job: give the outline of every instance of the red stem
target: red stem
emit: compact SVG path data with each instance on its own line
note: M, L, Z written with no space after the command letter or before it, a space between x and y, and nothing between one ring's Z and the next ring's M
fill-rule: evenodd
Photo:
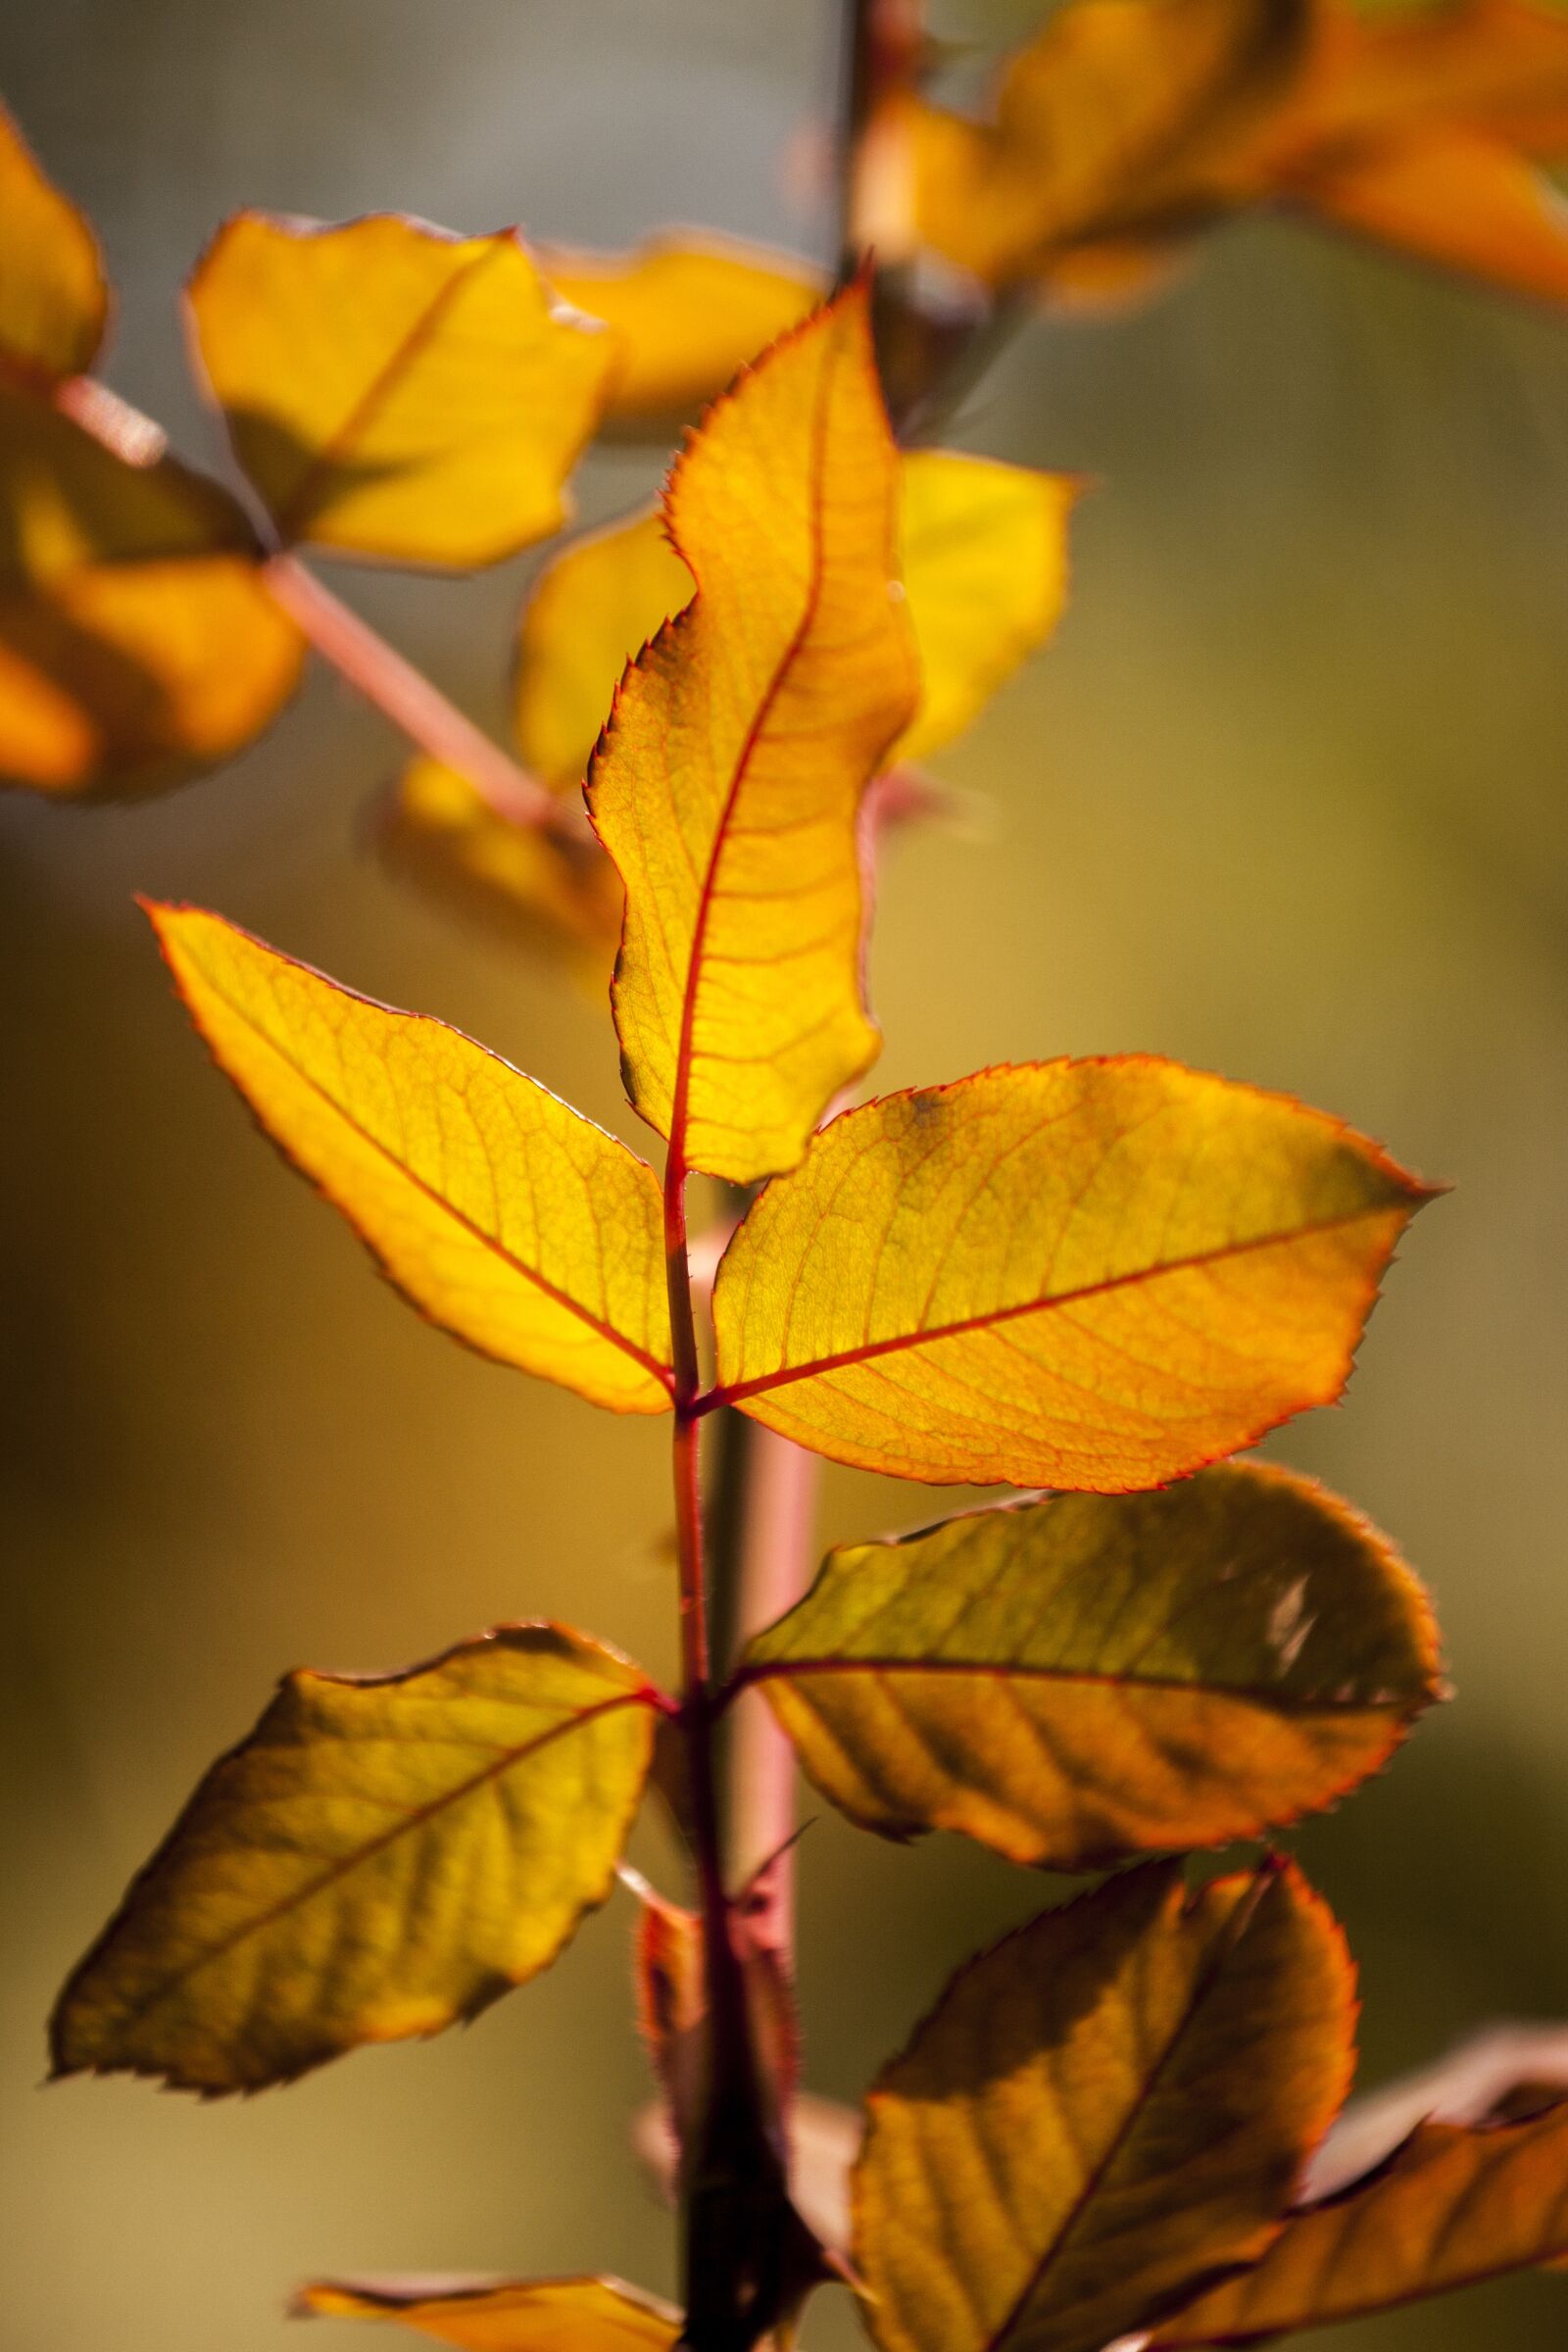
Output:
M517 826L533 826L580 839L584 827L571 803L551 793L513 760L291 554L280 553L269 558L262 574L274 601L292 617L318 652L425 754L467 777L498 816Z

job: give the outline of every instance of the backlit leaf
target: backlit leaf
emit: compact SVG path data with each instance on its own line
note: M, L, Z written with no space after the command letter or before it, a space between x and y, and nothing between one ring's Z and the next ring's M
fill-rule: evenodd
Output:
M714 1290L718 1401L729 1401L797 1442L856 1465L937 1483L1013 1483L1112 1492L1157 1485L1248 1444L1292 1413L1339 1395L1382 1272L1403 1225L1430 1195L1378 1150L1336 1121L1294 1102L1147 1055L1001 1067L944 1087L892 1096L842 1115L816 1136L801 1168L767 1186L728 1247Z
M45 400L0 385L0 777L48 792L135 791L172 782L235 753L271 719L298 680L303 641L264 588L255 540L238 507L221 490L166 458L131 464Z
M359 2044L426 2035L477 2011L550 1963L588 1909L604 1901L648 1772L656 1697L636 1667L587 1639L551 1625L504 1627L403 1675L358 1678L301 1671L289 1676L248 1739L215 1766L63 1993L51 2027L55 2073L132 2071L214 2095L287 2080Z
M1021 1862L1082 1869L1136 1851L1216 1844L1285 1824L1332 1799L1380 1765L1438 1688L1434 1631L1421 1590L1397 1556L1357 1515L1312 1483L1273 1468L1223 1465L1170 1489L1133 1496L1069 1495L966 1515L902 1541L849 1545L831 1553L808 1598L749 1646L742 1672L762 1687L815 1783L856 1821L893 1837L935 1828L963 1831Z
M564 515L563 486L602 414L615 353L609 335L557 306L515 232L459 239L401 217L377 216L330 226L246 213L227 222L200 261L188 292L199 354L240 462L266 502L281 538L399 562L462 568L493 563L558 528Z
M535 824L509 821L466 777L428 757L410 761L383 814L376 838L391 864L450 900L464 914L472 914L528 944L569 949L602 1003L620 927L624 896L611 862L586 832L580 845Z
M396 1285L434 1321L485 1353L556 1381L613 1410L655 1413L667 1407L669 1344L660 1188L646 1163L546 1090L444 1023L371 1004L200 908L149 908L170 966L199 1031L270 1134L356 1228Z
M900 542L903 578L920 660L921 699L913 723L896 747L894 759L920 760L963 732L998 686L1054 630L1067 588L1067 519L1082 485L1073 478L948 452L919 450L904 457L901 469Z
M1299 56L1308 11L1295 0L1076 0L1050 15L1038 35L1007 61L987 121L974 122L936 107L915 106L909 119L919 233L938 252L991 283L1004 283L1039 272L1055 249L1091 233L1126 227L1148 216L1204 161L1212 147L1236 137L1267 111Z
M1379 2312L1515 2270L1568 2258L1568 2102L1520 2122L1480 2128L1424 2122L1378 2172L1326 2203L1297 2212L1256 2267L1200 2298L1155 2332L1158 2347L1252 2344L1286 2333Z
M527 2281L490 2279L371 2279L316 2282L302 2290L294 2306L300 2315L395 2321L465 2352L668 2352L679 2332L680 2315L668 2306L612 2278L585 2277Z
M1127 1876L1015 1933L961 1972L870 2094L868 2135L856 2173L854 2260L866 2284L865 2323L885 2352L1091 2352L1162 2312L1190 2281L1266 2250L1303 2161L1334 2116L1348 2080L1353 2021L1352 1976L1338 1930L1292 1867L1220 1879L1185 1901L1179 1878L1158 1866Z
M514 712L516 743L524 764L544 781L564 790L580 785L624 667L694 595L693 573L671 546L660 510L651 509L576 541L543 566L522 612L516 654Z
M105 333L109 308L109 290L96 238L85 217L48 180L9 114L0 106L0 360L48 381L83 372L91 364Z
M1542 300L1568 303L1568 202L1545 176L1510 150L1470 132L1440 130L1387 141L1329 160L1304 174L1294 196L1305 210L1339 226L1438 265Z
M866 288L859 283L772 349L709 415L674 470L665 496L669 530L700 586L626 675L589 775L590 811L627 888L627 912L612 996L625 1079L634 1107L669 1140L676 1162L745 1182L797 1160L829 1099L870 1063L878 1039L860 1001L861 898L856 824L861 793L913 711L917 686L913 649L892 586L897 463L872 361Z
M1539 0L1435 0L1435 4L1370 15L1334 0L1319 0L1313 74L1299 92L1298 121L1323 147L1446 125L1470 131L1549 161L1568 152L1568 16L1559 5L1542 5Z
M823 276L804 261L705 233L657 235L624 253L602 253L553 246L536 247L539 264L555 290L568 303L608 324L615 340L619 362L608 412L613 416L637 418L689 410L722 392L744 364L810 312L825 290Z

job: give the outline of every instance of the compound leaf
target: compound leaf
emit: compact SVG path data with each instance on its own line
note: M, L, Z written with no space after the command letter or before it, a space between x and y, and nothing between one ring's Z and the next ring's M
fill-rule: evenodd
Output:
M867 2286L864 2318L882 2352L1091 2352L1163 2312L1187 2285L1268 2247L1302 2163L1332 2119L1349 2079L1354 2007L1350 1967L1335 1924L1292 1867L1265 1866L1184 1896L1178 1877L1160 1865L1126 1876L1019 1931L963 1970L870 2094L867 2139L856 2173L854 2260Z
M612 996L627 1089L636 1109L669 1141L676 1163L746 1182L797 1160L830 1097L870 1063L878 1037L863 1008L860 968L862 911L856 827L861 792L913 711L917 688L913 650L892 582L897 465L871 354L867 289L859 282L769 352L708 416L674 470L665 496L669 532L700 586L626 674L589 774L590 812L627 889L627 910Z
M680 2316L674 2309L613 2278L583 2277L528 2281L479 2279L370 2279L315 2282L301 2291L294 2308L301 2315L396 2321L466 2352L670 2352L679 2333Z
M44 399L0 384L0 776L48 793L131 792L168 784L234 754L273 717L297 683L303 653L299 632L266 592L255 538L238 507L220 489L164 456L132 464Z
M110 295L98 243L87 219L49 181L10 115L0 106L0 359L26 374L50 381L76 375L91 366L107 328Z
M430 1318L482 1352L564 1385L612 1410L651 1413L668 1406L669 1342L660 1190L651 1170L622 1145L485 1049L437 1020L389 1009L347 991L208 911L153 906L149 912L187 1008L218 1061L284 1152L346 1216L404 1294Z
M608 412L613 418L640 419L689 410L722 391L743 366L802 318L823 298L822 274L791 257L715 236L680 233L660 234L623 253L604 253L549 246L536 248L541 269L563 299L608 325L616 343L619 363Z
M1397 1234L1430 1194L1369 1142L1300 1104L1149 1056L1003 1066L948 1086L892 1096L843 1114L814 1138L802 1166L766 1187L728 1247L714 1291L717 1383L710 1402L730 1402L801 1444L855 1465L937 1483L1007 1483L1113 1492L1158 1485L1249 1444L1294 1412L1338 1396Z
M560 309L514 231L462 239L392 215L328 225L243 213L224 224L195 270L188 296L201 360L240 463L267 504L280 537L394 562L462 568L493 563L560 527L564 514L563 486L601 416L615 357L612 339L590 321Z
M214 2096L288 2080L359 2044L428 2035L477 2011L550 1963L587 1910L605 1899L648 1773L657 1698L639 1670L605 1647L554 1625L504 1627L405 1674L365 1678L298 1672L287 1678L249 1738L215 1766L62 1994L51 2028L55 2073L130 2071Z
M1257 2265L1200 2298L1157 2329L1152 2347L1243 2345L1375 2313L1519 2269L1558 2262L1568 2256L1568 2102L1522 2121L1479 2127L1424 2122L1378 2171L1325 2203L1297 2211Z
M965 1515L901 1541L849 1545L832 1552L808 1596L747 1649L742 1678L760 1684L815 1784L859 1824L895 1837L934 1828L963 1831L1022 1863L1081 1869L1150 1849L1197 1847L1251 1836L1329 1802L1384 1762L1421 1708L1439 1694L1435 1631L1421 1589L1396 1553L1356 1513L1311 1482L1271 1467L1226 1465L1160 1492L1131 1496L1066 1495Z

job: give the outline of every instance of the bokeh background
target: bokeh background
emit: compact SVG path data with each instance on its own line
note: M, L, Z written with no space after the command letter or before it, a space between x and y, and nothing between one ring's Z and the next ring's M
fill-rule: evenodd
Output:
M962 821L902 841L883 888L874 975L890 1085L1054 1052L1152 1048L1332 1106L1456 1189L1409 1237L1345 1407L1294 1427L1275 1450L1347 1490L1396 1535L1435 1587L1458 1692L1379 1783L1298 1843L1347 1921L1363 1969L1366 2083L1427 2059L1478 2019L1568 2013L1568 1494L1562 1439L1568 1395L1568 324L1274 221L1230 230L1171 297L1122 319L1032 327L970 402L956 437L984 452L1101 476L1076 528L1075 600L1057 642L944 763ZM436 2043L368 2052L257 2101L206 2107L124 2082L38 2089L51 1993L210 1758L243 1730L287 1665L396 1667L504 1615L562 1613L661 1665L670 1652L664 1452L656 1426L621 1423L464 1353L404 1310L339 1225L263 1150L172 1005L131 891L203 899L368 992L452 1019L627 1133L603 1008L410 895L364 848L364 808L399 759L383 723L319 674L268 739L228 771L145 806L85 813L12 796L0 809L5 1493L5 2340L24 2352L277 2352L290 2283L325 2269L606 2269L667 2289L671 2232L627 2155L626 2121L645 2084L627 2004L630 1902L617 1897L544 1981ZM247 203L334 218L391 205L470 230L519 219L546 235L611 244L684 220L827 254L829 212L808 166L835 96L836 10L818 0L62 0L0 12L0 91L103 233L122 301L109 376L197 458L221 462L183 373L176 286L216 221ZM852 2097L967 1949L1039 1904L1039 1884L949 1838L900 1852L822 1819L805 1841L802 1974L813 2086ZM338 569L334 583L480 717L495 723L523 563L459 585ZM1563 2343L1568 2283L1540 2278L1338 2332L1345 2352ZM838 1539L934 1516L924 1491L831 1472L823 1534ZM581 509L608 516L653 486L658 455L618 450L590 462ZM953 31L1028 13L973 0L943 12ZM808 2343L848 2345L850 2318L823 2305Z

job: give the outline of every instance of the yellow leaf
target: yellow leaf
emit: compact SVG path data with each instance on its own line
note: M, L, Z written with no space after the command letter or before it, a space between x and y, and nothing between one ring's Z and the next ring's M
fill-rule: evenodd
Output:
M97 240L85 217L48 180L9 114L0 106L0 359L46 381L79 374L90 366L106 331L110 296Z
M1516 2270L1559 2262L1568 2255L1568 2102L1520 2122L1479 2127L1423 2122L1386 2165L1326 2202L1297 2211L1255 2268L1208 2293L1158 2328L1152 2347L1249 2345L1288 2332L1377 2313Z
M1050 14L1040 33L1007 61L988 120L978 122L925 104L910 109L909 133L917 225L925 242L991 284L1004 284L1037 274L1054 251L1084 236L1136 225L1186 185L1213 149L1239 136L1266 113L1300 61L1307 7L1265 0L1077 0Z
M359 2044L430 2035L545 1968L609 1889L649 1768L657 1696L638 1670L610 1650L557 1626L507 1626L406 1674L364 1678L298 1672L288 1677L247 1740L215 1766L63 1992L51 2027L54 2073L128 2071L215 2096L288 2080Z
M491 2279L321 2281L306 2287L297 2299L296 2310L304 2315L396 2321L466 2352L669 2352L679 2332L680 2315L670 2307L612 2278L584 2277L516 2282Z
M872 362L866 287L859 283L770 351L710 414L676 466L665 498L670 534L700 584L692 601L626 674L589 774L590 812L627 889L627 911L612 999L632 1104L669 1141L673 1162L745 1182L797 1160L830 1097L868 1066L878 1043L860 996L861 902L856 824L862 790L912 714L918 686L912 645L892 586L897 463Z
M620 928L623 895L610 861L586 833L579 845L534 824L514 823L502 816L466 777L423 756L413 760L405 770L379 827L378 840L391 864L439 892L463 912L475 914L527 944L568 948L602 1004Z
M839 1116L814 1141L801 1168L767 1186L728 1247L714 1292L718 1382L709 1401L732 1403L801 1444L856 1465L937 1483L1007 1483L1115 1492L1156 1485L1249 1444L1292 1413L1339 1395L1382 1271L1406 1220L1431 1195L1374 1147L1320 1112L1152 1056L1001 1067L942 1088L896 1095Z
M964 1970L870 2093L868 2135L856 2175L854 2261L865 2283L864 2320L883 2352L1099 2352L1218 2267L1264 2252L1303 2161L1332 2119L1348 2083L1354 2010L1350 1970L1338 1930L1292 1867L1264 1869L1214 1883L1185 1901L1179 1879L1158 1866L1123 1878L1019 1931Z
M378 216L331 226L242 213L220 230L192 276L188 295L201 359L240 462L268 505L281 538L397 562L462 568L495 562L560 527L564 512L563 486L600 419L615 356L610 336L557 306L514 231L462 240L400 217Z
M954 453L923 451L905 456L901 471L900 533L903 578L920 660L921 699L913 723L896 747L895 760L920 760L963 732L1002 682L1052 634L1061 614L1067 588L1067 519L1083 484L1071 476L1037 471Z
M1306 211L1338 226L1444 267L1538 299L1568 304L1568 201L1540 171L1506 148L1462 130L1439 130L1386 140L1303 171L1290 192Z
M897 1838L933 1828L962 1831L1022 1863L1068 1869L1096 1867L1137 1851L1212 1845L1255 1835L1328 1803L1381 1765L1438 1689L1435 1632L1421 1589L1391 1547L1355 1513L1310 1482L1272 1468L1227 1465L1149 1495L1069 1495L966 1515L902 1541L848 1545L830 1554L808 1598L749 1646L741 1678L762 1688L817 1787L861 1825Z
M661 1199L653 1172L627 1149L544 1089L444 1023L372 1004L202 909L153 906L148 909L186 1005L215 1056L285 1153L350 1220L393 1281L428 1317L483 1352L557 1382L612 1410L655 1413L668 1406L669 1349Z
M693 573L671 546L660 510L651 509L575 541L544 565L522 611L517 646L514 696L515 738L524 766L561 791L580 786L624 667L655 636L663 622L692 601Z
M271 719L298 680L303 641L264 588L255 541L238 508L220 489L167 459L132 465L43 399L0 385L0 776L46 792L131 791L166 784L236 753Z
M621 365L613 383L609 413L614 417L639 418L688 410L723 391L744 364L807 315L826 290L822 273L789 256L714 236L678 232L652 237L630 251L608 254L548 245L535 248L541 270L567 303L607 323L614 336Z

